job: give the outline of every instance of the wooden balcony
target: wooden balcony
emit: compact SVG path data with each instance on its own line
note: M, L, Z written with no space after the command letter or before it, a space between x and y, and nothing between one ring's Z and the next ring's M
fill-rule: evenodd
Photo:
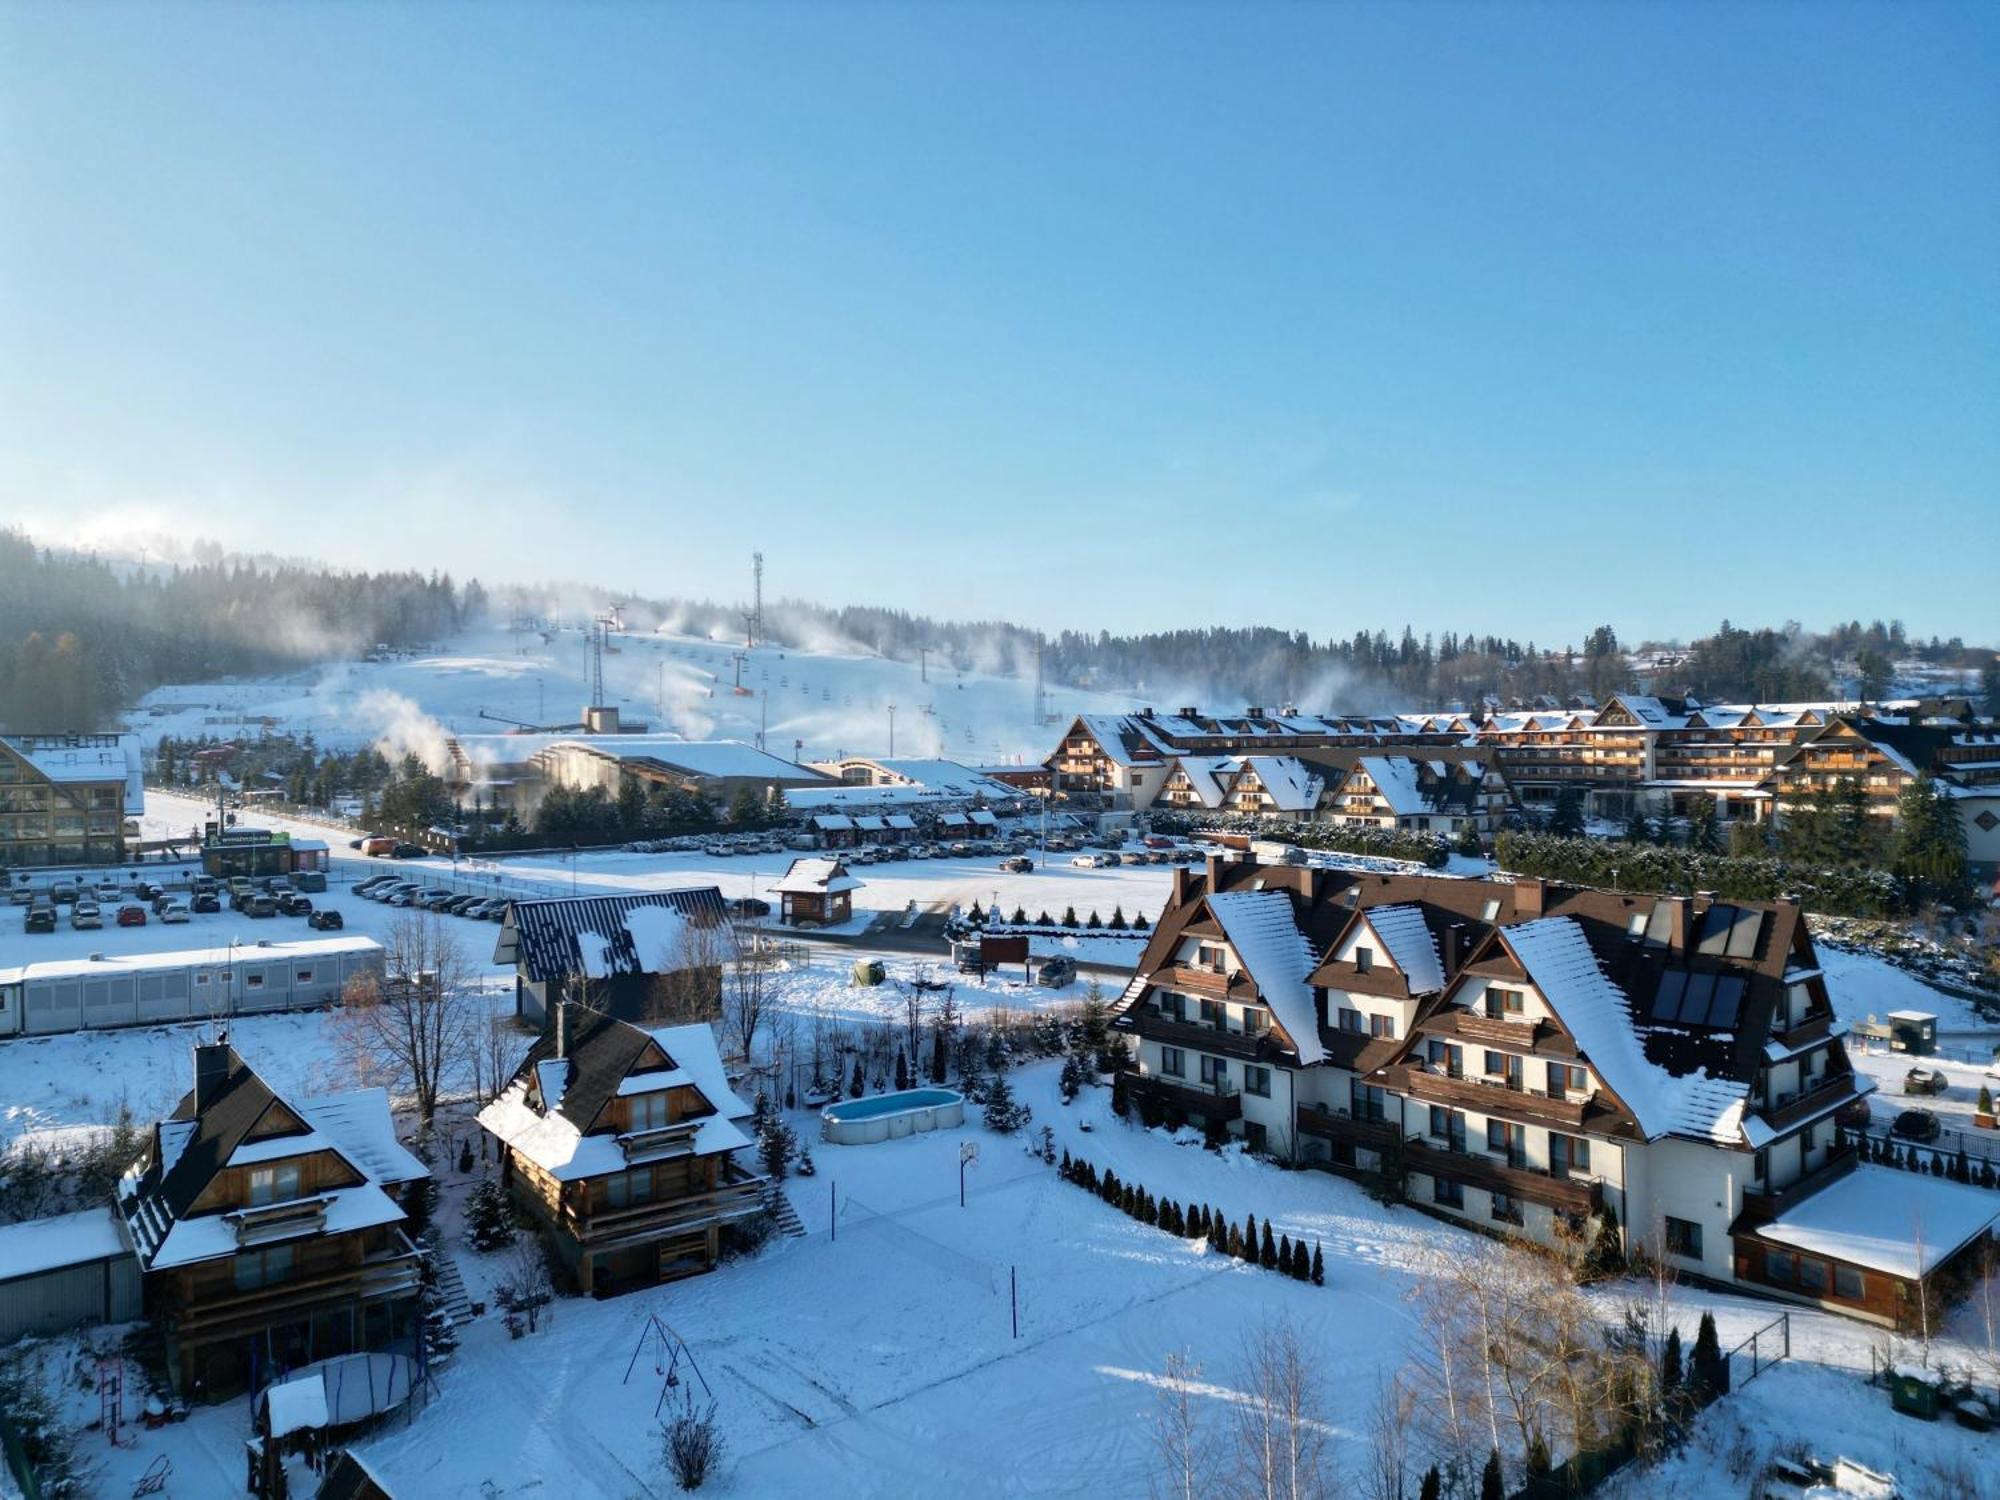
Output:
M1810 1016L1798 1025L1789 1029L1774 1029L1772 1039L1788 1050L1802 1047L1827 1038L1830 1034L1833 1022L1832 1015L1825 1013Z
M1268 1034L1254 1035L1209 1024L1179 1020L1165 1015L1149 1006L1141 1006L1129 1014L1132 1028L1140 1036L1165 1044L1260 1063L1272 1063L1284 1055Z
M1390 1089L1424 1101L1506 1118L1518 1117L1568 1130L1580 1130L1591 1107L1590 1097L1553 1097L1545 1093L1507 1087L1501 1082L1485 1082L1470 1077L1454 1078L1409 1064L1391 1071Z
M1792 1126L1818 1116L1854 1094L1854 1074L1849 1070L1828 1075L1812 1088L1785 1104L1760 1111L1763 1119L1773 1130L1781 1133Z
M560 1220L562 1228L580 1243L596 1248L623 1241L641 1241L671 1234L685 1233L747 1217L759 1211L767 1178L745 1173L706 1191L691 1195L581 1214L566 1202Z
M1162 1108L1174 1108L1185 1114L1226 1123L1242 1116L1242 1097L1235 1085L1225 1085L1221 1088L1185 1080L1169 1080L1158 1075L1126 1074L1128 1087L1136 1099L1151 1099Z
M327 1305L417 1294L421 1255L399 1231L392 1231L392 1238L379 1250L353 1260L342 1260L293 1278L257 1288L216 1294L210 1287L175 1293L170 1318L177 1335L185 1342L204 1341L293 1320Z
M1229 975L1202 968L1185 965L1169 965L1154 973L1152 982L1160 987L1219 998L1230 998L1242 1003L1254 1003L1258 997L1255 987L1246 974Z
M1300 1133L1312 1135L1333 1143L1380 1151L1392 1147L1401 1136L1401 1128L1394 1121L1357 1118L1345 1111L1302 1105L1296 1110L1296 1128Z
M1601 1203L1601 1185L1594 1180L1556 1176L1540 1169L1513 1165L1479 1153L1448 1149L1414 1137L1405 1144L1404 1162L1408 1170L1572 1213L1590 1213Z
M1468 1041L1523 1054L1534 1054L1539 1046L1561 1039L1557 1028L1544 1021L1511 1020L1491 1017L1468 1009L1449 1013L1456 1034ZM1574 1049L1564 1040L1564 1056L1574 1056Z

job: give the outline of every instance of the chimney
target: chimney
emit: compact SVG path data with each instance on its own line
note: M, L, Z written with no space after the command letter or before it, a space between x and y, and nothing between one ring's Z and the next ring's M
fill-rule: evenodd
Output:
M1704 913L1715 901L1715 892L1708 890L1698 890L1693 893L1692 906L1693 913L1697 915Z
M1466 923L1454 922L1448 928L1445 949L1445 967L1447 976L1456 974L1466 958Z
M197 1111L204 1109L221 1093L229 1072L230 1049L225 1038L214 1043L199 1043L194 1047L195 1105Z
M1187 884L1188 868L1184 865L1175 865L1171 875L1171 900L1173 905L1178 906L1187 899Z
M1209 854L1206 858L1206 893L1213 894L1219 889L1220 873L1223 863L1222 855L1218 852Z
M1526 918L1539 917L1544 912L1545 881L1539 877L1521 877L1516 880L1515 908L1517 915Z

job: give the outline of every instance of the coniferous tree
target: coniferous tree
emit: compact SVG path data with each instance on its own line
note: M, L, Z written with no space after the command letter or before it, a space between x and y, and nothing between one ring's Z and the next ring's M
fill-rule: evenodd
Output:
M1239 1260L1245 1258L1244 1243L1242 1231L1239 1226L1230 1225L1226 1247L1226 1252Z
M1482 1474L1480 1490L1480 1500L1506 1500L1504 1473L1498 1448L1489 1450L1489 1456Z
M854 1062L849 1088L849 1098L860 1099L866 1094L866 1072L864 1059L858 1053Z
M1015 1100L1006 1070L1003 1068L995 1071L987 1084L984 1120L988 1128L1004 1134L1010 1134L1024 1127L1032 1117L1030 1109Z
M1662 1355L1662 1383L1664 1388L1671 1392L1679 1387L1683 1377L1683 1351L1681 1338L1677 1326L1670 1330Z
M1277 1250L1268 1218L1263 1225L1259 1254L1259 1264L1266 1269L1275 1269L1277 1262Z
M1689 1383L1703 1396L1718 1393L1722 1386L1721 1364L1722 1360L1718 1336L1712 1312L1704 1311L1699 1324L1693 1352Z
M1438 1465L1434 1463L1425 1471L1420 1487L1418 1500L1442 1500L1442 1476Z
M1320 1243L1316 1240L1314 1248L1311 1267L1311 1280L1313 1284L1323 1286L1325 1282L1325 1272L1323 1256Z
M1288 1276L1291 1272L1292 1258L1292 1246L1288 1235L1281 1235L1274 1258L1269 1268L1281 1271Z
M905 1091L911 1089L912 1083L908 1058L904 1050L899 1047L897 1052L895 1074L895 1086L898 1091Z

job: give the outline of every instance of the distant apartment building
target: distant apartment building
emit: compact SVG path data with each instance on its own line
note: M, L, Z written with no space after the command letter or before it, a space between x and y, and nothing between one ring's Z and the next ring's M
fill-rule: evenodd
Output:
M1125 1084L1144 1119L1200 1124L1283 1159L1365 1179L1455 1221L1545 1243L1610 1222L1627 1248L1662 1258L1677 1271L1894 1324L1907 1322L1920 1297L1948 1298L1977 1267L2000 1204L1987 1190L1859 1164L1836 1119L1873 1087L1853 1071L1799 905L1627 894L1524 881L1378 875L1211 861L1205 871L1181 871L1114 1023L1138 1042ZM1889 1227L1871 1203L1902 1215Z
M78 864L116 864L125 858L125 820L142 816L144 804L143 778L137 736L107 732L103 734L0 734L0 868Z

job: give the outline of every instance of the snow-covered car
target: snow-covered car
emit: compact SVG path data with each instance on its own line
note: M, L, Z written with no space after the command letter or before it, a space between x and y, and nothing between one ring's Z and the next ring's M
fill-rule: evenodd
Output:
M1948 1090L1948 1080L1940 1069L1916 1066L1908 1069L1904 1077L1903 1092L1909 1095L1942 1095Z
M1927 1142L1936 1140L1941 1132L1941 1124L1937 1115L1932 1111L1925 1109L1909 1109L1898 1114L1891 1128L1892 1135L1912 1141Z
M123 893L121 887L114 882L105 881L99 883L95 889L96 898L100 903L107 904L119 901Z
M71 908L70 923L75 930L101 929L103 925L101 910L96 901L79 898Z
M179 898L169 898L159 909L157 913L158 920L165 924L175 924L186 923L191 920L190 908L187 902Z

